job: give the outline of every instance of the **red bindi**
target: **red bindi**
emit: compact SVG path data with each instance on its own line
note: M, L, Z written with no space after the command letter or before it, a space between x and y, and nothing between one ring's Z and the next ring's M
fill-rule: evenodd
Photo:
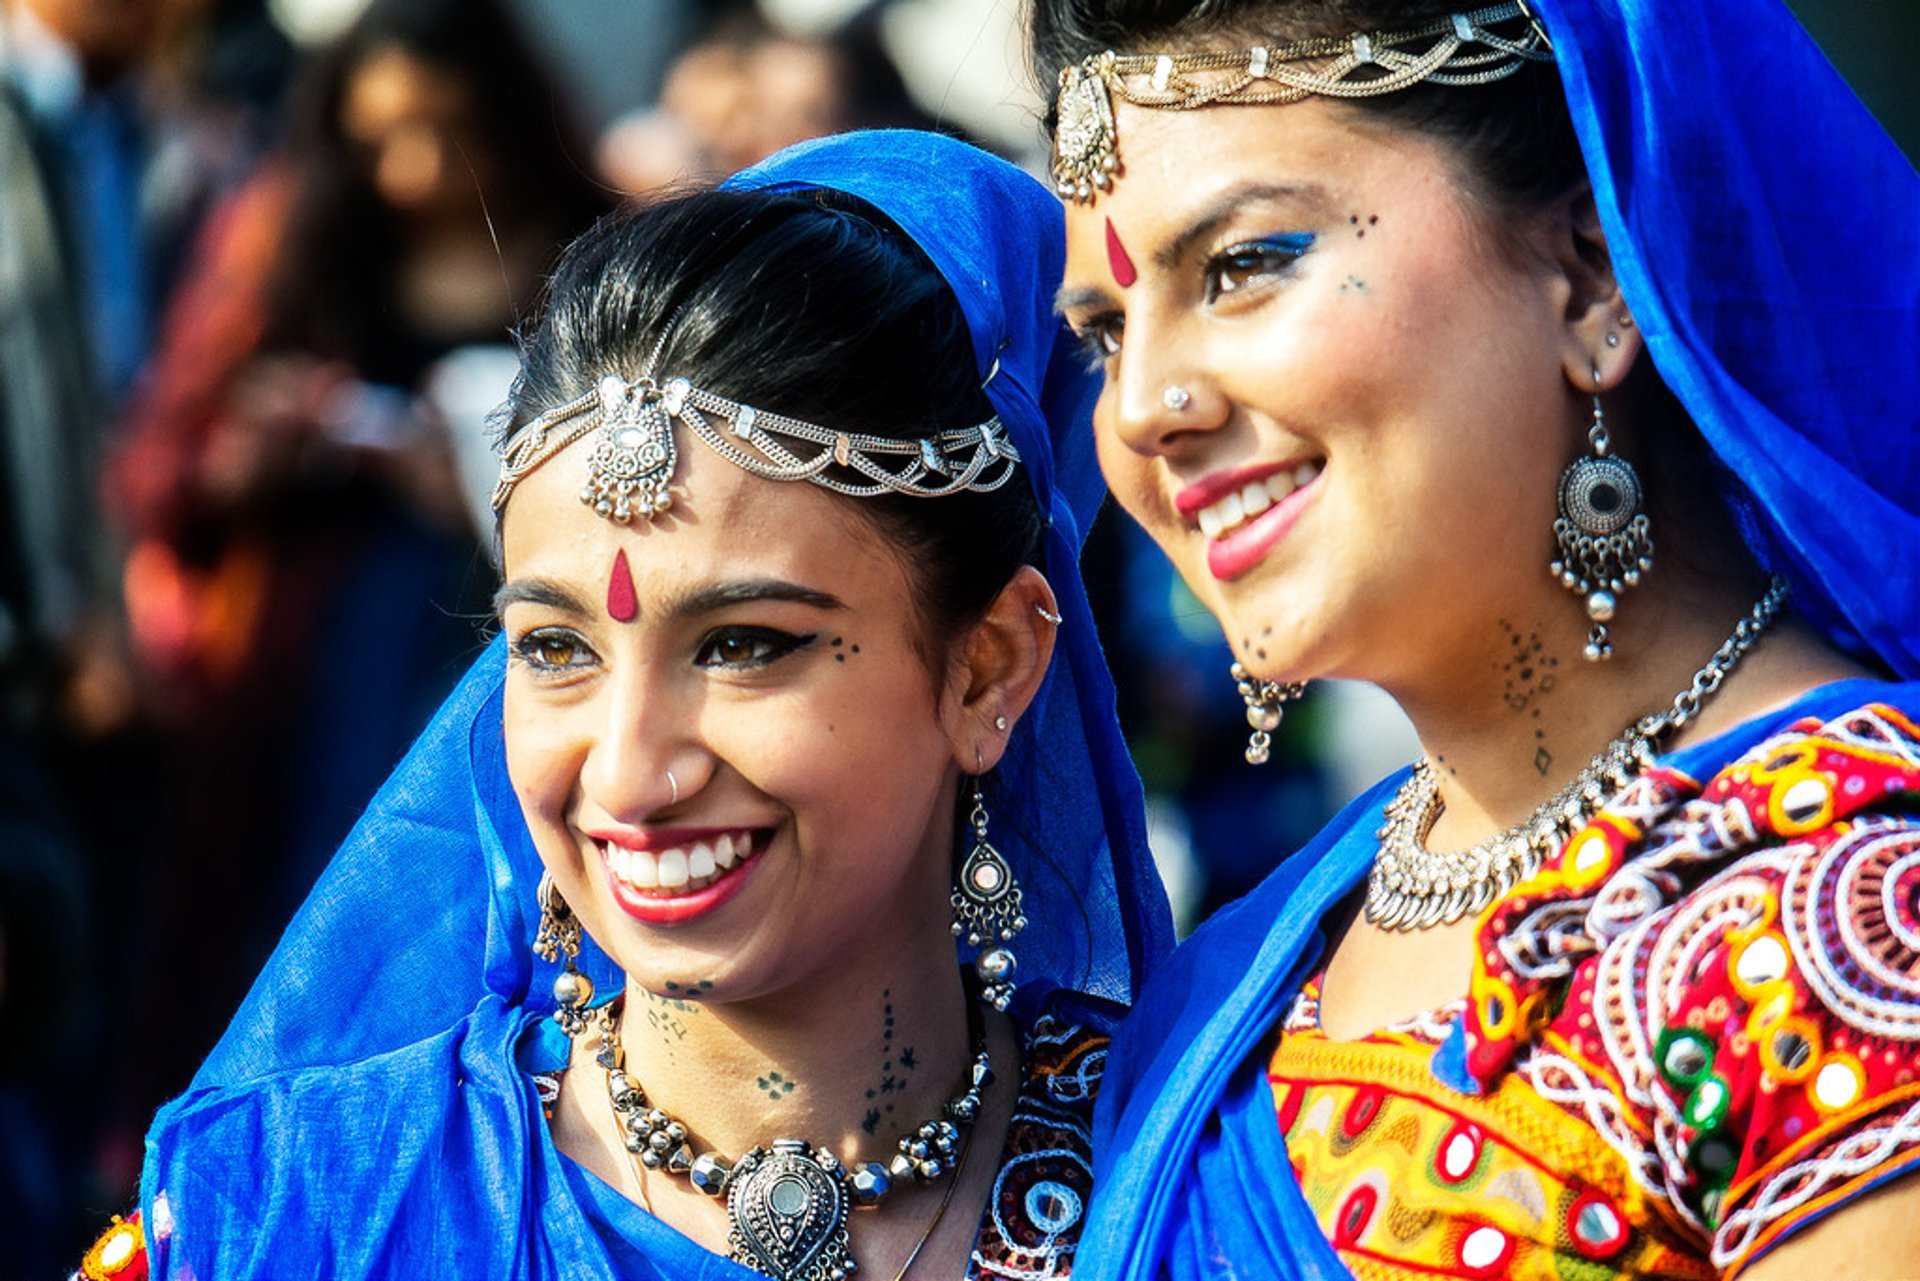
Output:
M619 550L616 555L607 590L607 612L614 621L624 623L633 621L637 616L637 598L627 559L624 550Z
M1105 222L1105 239L1110 269L1117 284L1123 288L1130 287L1137 279L1137 270L1110 219Z

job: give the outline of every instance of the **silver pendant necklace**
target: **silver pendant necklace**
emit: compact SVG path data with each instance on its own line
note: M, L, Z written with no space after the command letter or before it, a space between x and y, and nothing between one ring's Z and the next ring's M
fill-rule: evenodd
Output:
M1464 850L1435 853L1424 845L1442 811L1437 774L1424 757L1385 809L1385 821L1377 833L1379 849L1369 875L1364 911L1368 922L1382 929L1411 931L1454 922L1478 912L1530 876L1612 796L1655 762L1657 745L1693 718L1778 614L1791 592L1785 580L1776 576L1765 593L1665 711L1646 716L1628 728L1521 823Z
M902 1277L934 1232L951 1200L974 1120L994 1079L982 1017L970 1007L972 1055L965 1088L945 1103L940 1118L927 1120L900 1139L890 1162L861 1162L848 1170L829 1148L785 1137L751 1149L733 1163L711 1151L695 1155L687 1126L649 1103L640 1086L625 1071L617 999L596 1012L602 1041L595 1060L607 1073L607 1091L627 1149L639 1167L686 1177L701 1193L724 1200L729 1223L728 1248L731 1259L781 1281L848 1281L859 1268L850 1251L849 1216L852 1208L875 1209L900 1184L948 1181L945 1197L901 1271Z

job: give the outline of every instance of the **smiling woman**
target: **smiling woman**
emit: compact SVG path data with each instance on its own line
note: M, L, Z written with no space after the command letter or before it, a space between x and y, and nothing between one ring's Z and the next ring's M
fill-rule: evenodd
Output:
M1105 380L1094 424L1104 474L1227 632L1259 755L1283 694L1322 676L1372 680L1400 701L1426 750L1192 940L1147 990L1117 1041L1096 1139L1101 1190L1085 1277L1920 1276L1920 896L1920 690L1920 597L1920 451L1908 386L1920 361L1920 181L1775 0L1536 0L1464 6L1441 0L1033 0L1036 61L1055 90L1053 178L1067 204L1068 260L1059 303Z
M1111 1021L1169 932L1074 558L1098 498L1084 418L1092 389L1050 304L1062 250L1052 198L1014 168L942 137L883 132L798 147L710 192L686 193L605 221L567 252L505 415L499 489L502 633L343 849L193 1089L155 1122L142 1198L154 1276L269 1277L324 1257L331 1277L409 1275L430 1267L487 1277L773 1277L841 1281L855 1271L928 1278L1064 1275L1072 1269L1090 1186L1087 1130Z

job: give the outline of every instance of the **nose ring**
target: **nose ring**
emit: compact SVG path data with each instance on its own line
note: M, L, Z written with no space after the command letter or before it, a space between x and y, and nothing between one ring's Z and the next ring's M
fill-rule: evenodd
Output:
M1168 385L1164 390L1162 396L1163 403L1167 409L1176 413L1183 412L1190 406L1192 399L1191 393L1186 389L1177 385Z
M670 787L671 797L670 804L677 804L680 797L680 790L676 779L671 769L666 769L664 773Z

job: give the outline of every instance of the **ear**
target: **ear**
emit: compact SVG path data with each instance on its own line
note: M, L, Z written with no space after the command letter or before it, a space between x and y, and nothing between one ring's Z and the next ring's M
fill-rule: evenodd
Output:
M979 773L996 765L1004 754L1012 729L1033 701L1050 666L1056 635L1056 599L1048 582L1037 569L1024 565L1010 580L966 638L957 657L949 689L956 692L958 716L951 721L953 762L966 774Z
M1611 254L1590 187L1584 184L1557 203L1551 212L1556 264L1566 284L1563 371L1576 394L1590 397L1613 389L1622 383L1642 351L1641 337L1621 294Z

